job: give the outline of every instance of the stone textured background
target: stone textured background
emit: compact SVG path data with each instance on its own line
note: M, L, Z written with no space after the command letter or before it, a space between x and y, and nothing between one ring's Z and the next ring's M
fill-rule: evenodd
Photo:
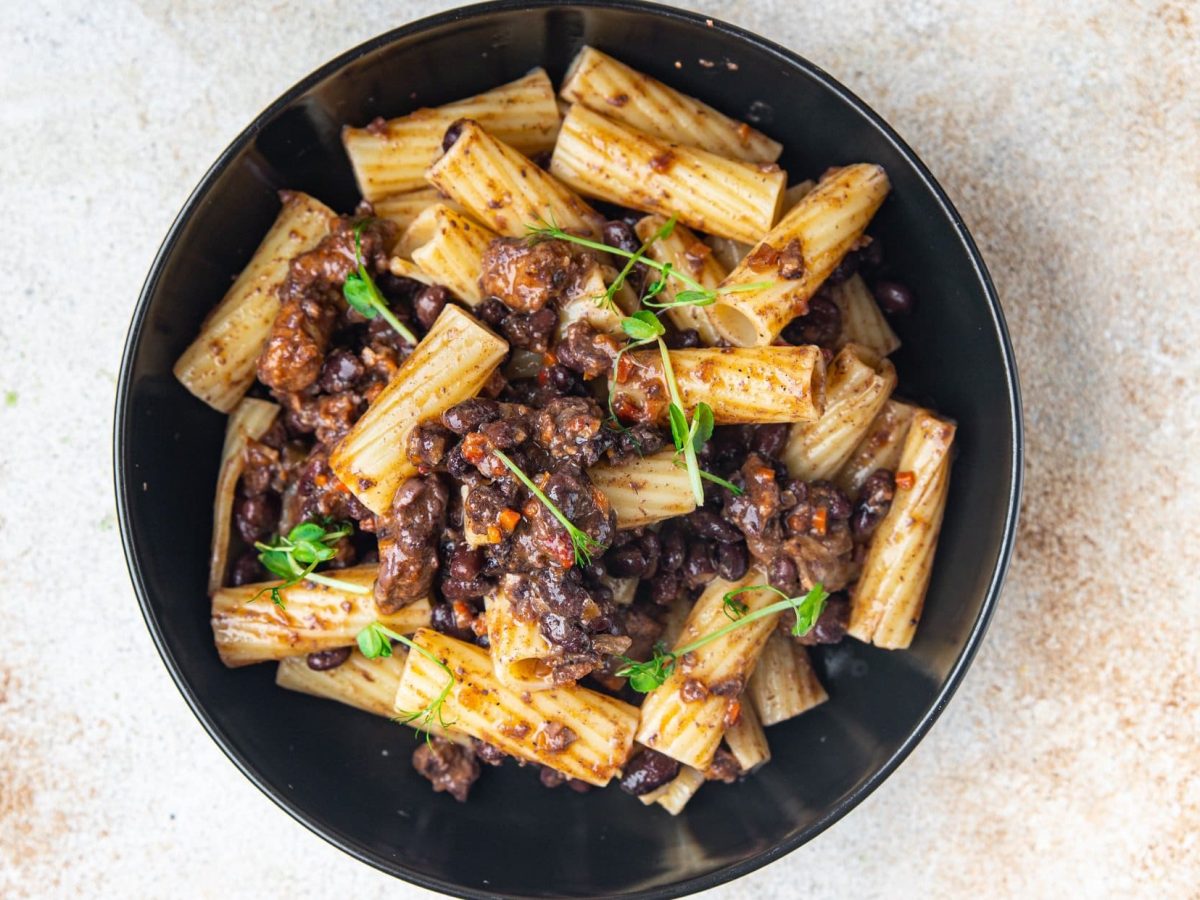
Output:
M713 896L770 898L854 896L1200 896L1200 589L1200 441L1200 241L1200 7L1195 3L982 0L978 2L700 2L703 11L774 37L833 73L893 123L942 180L980 243L1001 293L1019 358L1030 438L1021 538L1003 602L978 660L950 708L909 761L860 808L806 848ZM380 31L453 4L433 2L289 3L254 0L35 3L0 3L0 232L7 286L0 329L0 623L0 896L420 896L353 861L292 822L239 775L191 717L153 650L129 586L115 528L110 469L111 403L123 336L143 276L170 221L211 160L262 107L315 66Z

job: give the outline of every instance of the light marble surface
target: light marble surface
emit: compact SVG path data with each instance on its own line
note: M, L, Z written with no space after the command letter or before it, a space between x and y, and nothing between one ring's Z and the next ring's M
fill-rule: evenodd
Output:
M1029 437L1025 506L1014 568L987 642L952 705L910 760L859 809L805 848L714 897L1200 896L1200 589L1200 440L1200 243L1200 10L1195 3L818 1L701 2L704 11L775 37L833 73L894 123L941 179L977 237L1001 292L1021 366ZM451 3L370 2L36 2L0 4L0 201L6 282L0 337L0 575L0 896L421 896L334 850L290 820L235 771L192 718L153 650L129 586L115 528L109 453L114 378L131 307L161 235L208 164L261 107L314 67L373 34Z

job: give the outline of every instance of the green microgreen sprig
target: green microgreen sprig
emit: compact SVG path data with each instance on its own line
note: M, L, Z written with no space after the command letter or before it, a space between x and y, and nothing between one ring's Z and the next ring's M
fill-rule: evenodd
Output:
M348 523L334 523L326 521L308 520L292 528L287 536L279 536L269 543L256 542L254 546L259 552L258 560L268 571L282 579L283 583L260 590L249 602L255 601L265 593L269 593L273 602L282 609L286 608L280 591L305 580L355 594L369 594L371 588L315 573L317 566L334 558L337 552L335 544L342 538L352 534L354 528Z
M426 657L446 673L448 680L441 692L424 708L414 711L402 711L392 720L402 724L410 724L420 719L420 728L425 731L427 742L432 740L432 726L436 724L442 728L449 728L454 722L447 722L444 717L444 704L457 680L448 666L435 655L409 638L376 621L361 630L356 639L360 652L369 659L392 656L391 640L395 640Z
M795 610L796 620L791 633L798 637L808 633L818 620L829 596L821 584L817 584L803 597L790 597L784 592L769 585L760 584L739 588L726 593L722 599L724 613L733 621L676 650L668 651L662 642L656 645L651 659L643 662L621 657L625 665L615 673L629 679L630 686L637 692L648 693L659 687L671 676L680 658L737 629L759 619L790 609ZM743 592L769 590L784 598L752 612L748 612L748 606L736 597Z
M367 319L374 319L378 314L405 340L414 345L418 343L416 336L393 314L366 267L361 252L361 233L370 220L359 222L354 231L356 272L348 275L343 285L343 295L349 305Z
M579 566L590 565L593 553L602 552L606 546L572 523L566 516L526 474L501 450L491 451L513 474L547 509L567 531L572 544L575 564Z

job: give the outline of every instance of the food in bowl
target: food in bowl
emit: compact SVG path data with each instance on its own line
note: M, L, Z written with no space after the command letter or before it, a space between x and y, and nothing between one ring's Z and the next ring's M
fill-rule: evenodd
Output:
M413 762L437 789L464 801L483 765L511 758L540 767L542 783L584 790L611 782L676 814L706 780L736 781L770 759L764 730L828 699L804 648L852 637L889 649L909 646L919 620L946 501L955 425L894 395L896 336L887 319L912 307L911 291L888 278L879 243L865 232L890 188L884 170L867 162L840 166L789 187L776 141L588 47L582 50L557 93L542 69L470 99L343 131L364 203L343 217L309 195L284 191L277 221L174 369L191 393L229 416L214 509L210 589L216 651L229 667L276 661L278 684L397 719L426 733Z

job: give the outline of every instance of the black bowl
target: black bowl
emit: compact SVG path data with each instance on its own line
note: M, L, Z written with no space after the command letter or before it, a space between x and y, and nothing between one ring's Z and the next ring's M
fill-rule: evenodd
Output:
M501 2L448 12L383 35L333 61L285 93L225 150L184 206L153 263L131 324L119 382L115 429L116 486L121 528L132 578L150 631L171 674L200 721L239 768L284 810L338 847L384 871L433 889L472 896L672 896L706 888L753 870L803 844L850 810L903 760L945 706L982 639L1005 573L1015 530L1021 468L1021 423L1014 361L994 288L961 219L926 168L880 118L829 76L794 54L737 28L651 4ZM709 786L675 819L612 788L585 796L540 788L535 770L510 765L486 773L466 806L433 792L406 762L414 741L407 730L327 702L275 689L272 665L228 671L213 651L205 592L210 513L224 419L186 393L170 368L277 213L277 189L300 188L345 211L358 200L353 177L339 140L339 127L473 94L543 64L556 79L583 43L595 45L735 116L745 117L785 144L784 166L795 175L814 176L830 165L867 160L885 165L894 189L873 225L900 280L914 286L919 299L915 314L898 325L905 346L896 359L905 395L930 403L958 421L960 446L932 585L916 643L906 652L879 651L851 640L817 655L831 702L770 732L775 759L740 786Z

